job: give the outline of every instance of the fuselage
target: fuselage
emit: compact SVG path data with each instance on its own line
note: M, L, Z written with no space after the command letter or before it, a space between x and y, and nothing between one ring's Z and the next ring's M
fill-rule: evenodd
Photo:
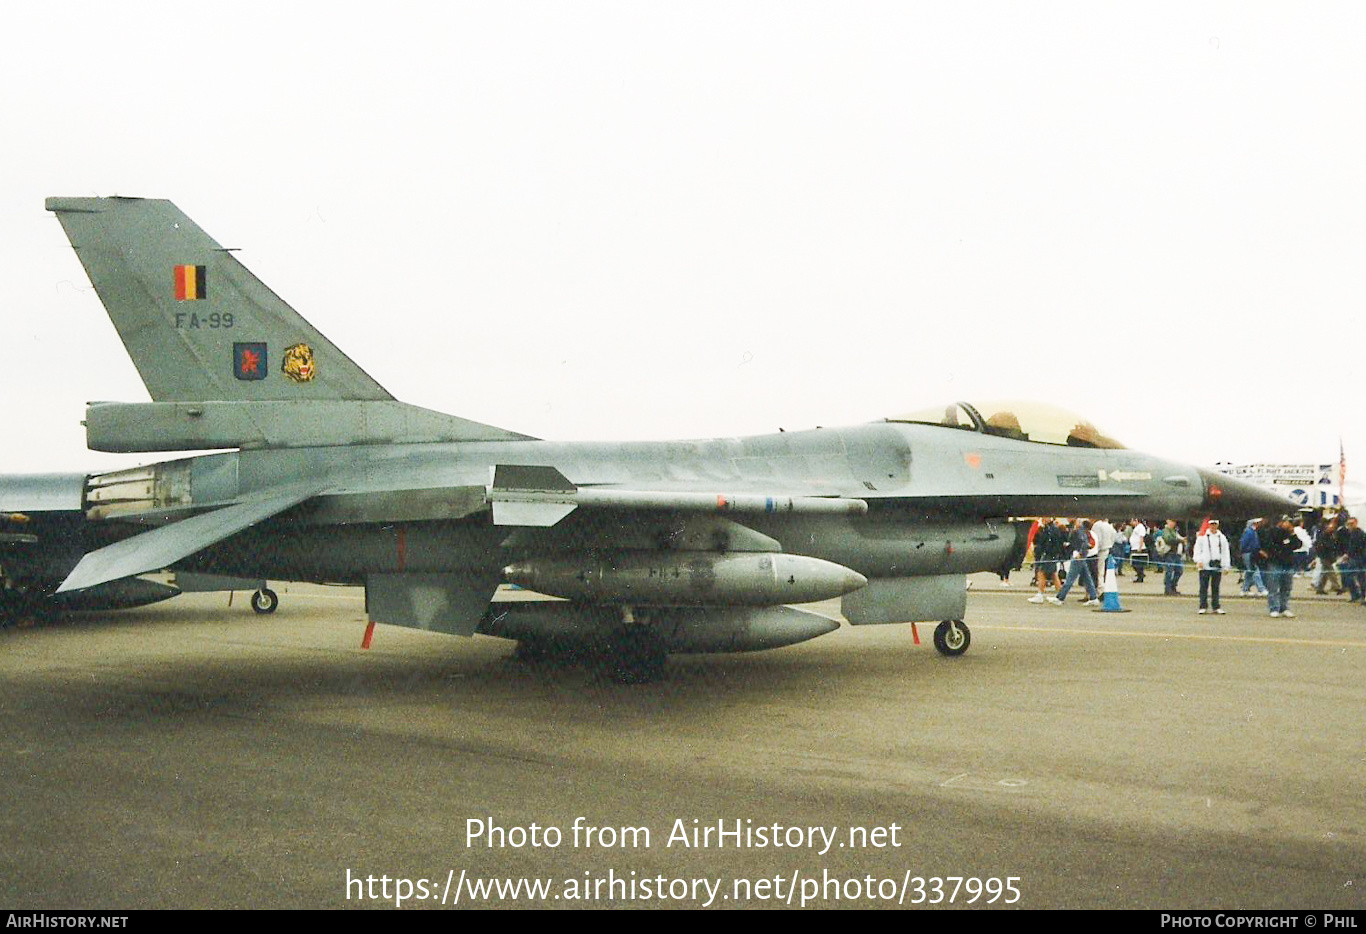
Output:
M369 573L483 572L527 556L565 554L592 556L653 549L684 519L672 514L583 509L553 529L519 530L491 524L485 494L495 465L553 465L579 487L791 494L856 498L868 502L866 515L745 515L742 525L777 542L783 552L829 560L871 579L969 573L1002 568L1015 546L1011 517L1068 515L1163 518L1221 511L1252 515L1266 506L1267 493L1181 463L1126 449L1043 444L930 425L876 422L862 425L720 439L628 442L478 441L253 449L190 457L94 476L86 480L83 546L87 550L189 515L306 478L328 484L330 491L179 563L184 569L280 580L361 583ZM74 553L51 562L50 571L61 577L80 555Z
M962 573L999 568L1015 544L1005 520L1019 515L1187 515L1207 504L1206 485L1198 469L1131 450L1074 448L1037 444L924 425L875 423L737 438L656 442L474 442L253 450L183 459L155 465L156 489L168 492L158 506L179 509L208 507L304 477L333 479L337 489L191 559L191 566L220 573L354 583L368 572L457 570L505 563L510 557L567 552L649 549L655 524L671 518L601 510L571 517L562 528L527 533L491 526L484 503L485 486L495 464L554 465L579 487L710 489L725 493L778 492L861 498L870 506L863 516L745 516L743 524L781 543L783 551L830 560L871 578Z

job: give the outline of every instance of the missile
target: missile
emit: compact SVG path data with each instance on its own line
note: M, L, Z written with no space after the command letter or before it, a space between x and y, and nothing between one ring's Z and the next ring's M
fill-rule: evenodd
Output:
M782 514L860 516L868 512L866 500L839 497L717 492L635 490L575 486L552 466L497 465L491 469L490 482L486 488L486 499L492 506L494 524L548 527L554 525L579 507L617 509L725 513L764 515Z
M652 605L740 605L759 606L811 602L841 596L867 584L866 577L844 566L808 556L771 553L623 552L601 557L581 560L559 557L535 558L510 564L503 570L505 581L547 595L588 602Z

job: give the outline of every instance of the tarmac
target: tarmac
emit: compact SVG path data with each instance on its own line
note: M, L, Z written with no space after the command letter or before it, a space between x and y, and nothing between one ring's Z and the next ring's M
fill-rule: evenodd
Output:
M1123 614L1028 603L1024 573L1003 589L994 575L975 575L968 605L973 644L961 658L942 658L931 645L932 625L909 626L849 627L796 647L745 655L673 657L661 682L630 687L612 682L593 660L517 662L509 642L378 627L371 650L362 650L363 602L357 589L288 586L274 616L253 615L242 593L191 595L141 610L85 615L0 632L0 900L14 908L392 907L405 879L429 888L403 907L468 906L913 906L917 900L972 906L1050 908L1361 909L1366 903L1366 740L1366 611L1339 598L1305 598L1306 581L1296 581L1293 620L1269 619L1265 600L1225 594L1226 616L1196 616L1194 597L1160 597L1160 585L1121 579ZM478 895L477 881L547 879L545 891ZM673 832L718 826L751 832L687 846ZM598 830L592 842L571 843L575 823ZM473 820L504 834L469 838ZM837 601L810 607L837 617Z

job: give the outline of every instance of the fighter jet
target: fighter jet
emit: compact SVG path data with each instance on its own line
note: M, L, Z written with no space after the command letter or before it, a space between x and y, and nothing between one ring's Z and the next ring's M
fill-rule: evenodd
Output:
M152 402L92 402L84 413L88 447L106 452L224 451L106 473L0 478L0 551L6 607L41 599L89 607L127 605L173 596L178 589L141 577L148 572L363 585L369 621L468 636L478 633L515 640L530 651L559 646L599 645L624 680L645 680L657 673L668 653L749 651L791 645L838 629L836 621L791 605L840 598L842 615L855 626L930 621L938 651L952 657L968 649L965 574L1006 567L1018 554L1028 522L1013 517L1048 515L1253 516L1285 508L1279 499L1250 484L1125 448L1083 419L1037 404L963 402L852 426L734 438L632 443L547 441L399 402L169 201L128 198L50 198L45 207L56 215L143 380ZM559 600L492 601L501 584L513 584Z

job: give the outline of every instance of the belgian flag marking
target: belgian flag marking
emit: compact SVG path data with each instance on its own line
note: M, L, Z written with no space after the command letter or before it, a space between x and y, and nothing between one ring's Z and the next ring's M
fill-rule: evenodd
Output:
M177 301L200 300L207 298L207 276L206 265L176 265L173 274L175 298Z

